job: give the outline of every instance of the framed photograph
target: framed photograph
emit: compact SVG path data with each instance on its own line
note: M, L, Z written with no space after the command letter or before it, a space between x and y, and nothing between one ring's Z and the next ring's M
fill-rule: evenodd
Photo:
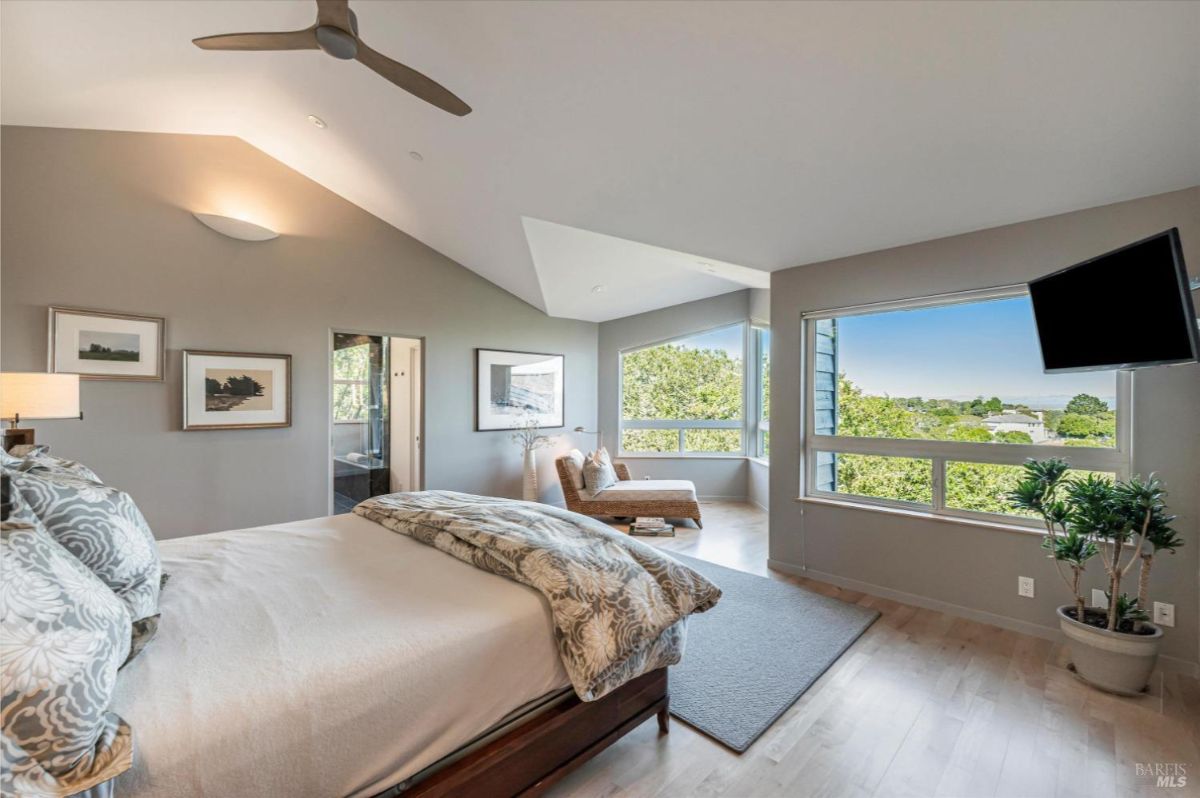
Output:
M76 373L83 379L160 381L164 379L164 332L165 322L164 318L85 309L51 306L49 310L49 357L48 370L53 373Z
M218 430L291 427L291 355L184 350L183 355L183 430Z
M484 349L476 349L476 431L516 429L523 415L530 414L537 418L540 428L564 427L564 379L565 359L563 355Z

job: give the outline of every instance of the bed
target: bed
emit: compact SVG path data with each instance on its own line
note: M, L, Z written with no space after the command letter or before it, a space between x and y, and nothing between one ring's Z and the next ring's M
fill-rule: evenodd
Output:
M668 697L665 667L640 675L593 701L579 701L557 647L550 603L535 589L478 568L357 514L159 541L163 570L171 576L161 595L162 622L151 646L122 670L111 708L135 730L134 766L116 780L116 794L122 798L163 798L181 796L402 796L535 794L654 714L665 733Z

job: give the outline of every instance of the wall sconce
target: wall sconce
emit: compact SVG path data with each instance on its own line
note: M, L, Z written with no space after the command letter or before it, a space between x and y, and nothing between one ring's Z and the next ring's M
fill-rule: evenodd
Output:
M6 451L16 445L31 445L35 444L33 428L18 429L17 425L24 419L81 419L79 374L6 372L0 374L0 418L11 420L11 428L4 431L3 447Z
M241 219L213 214L193 213L194 217L203 224L213 230L225 236L239 240L256 242L271 240L277 238L279 234L273 230Z

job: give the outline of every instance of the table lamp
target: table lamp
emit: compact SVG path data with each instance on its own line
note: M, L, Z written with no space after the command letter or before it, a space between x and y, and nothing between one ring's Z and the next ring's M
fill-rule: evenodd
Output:
M81 419L79 374L63 374L16 372L2 372L0 376L0 419L9 420L12 426L4 431L3 447L6 451L17 445L31 445L35 442L33 428L17 428L22 420Z

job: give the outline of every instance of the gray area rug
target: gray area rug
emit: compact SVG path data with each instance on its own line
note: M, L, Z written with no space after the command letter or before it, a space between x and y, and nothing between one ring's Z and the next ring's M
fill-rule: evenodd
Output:
M720 587L724 594L715 609L690 617L683 662L670 668L670 713L739 753L745 751L878 618L880 612L826 597L795 585L742 572L671 552L669 554L705 576Z

